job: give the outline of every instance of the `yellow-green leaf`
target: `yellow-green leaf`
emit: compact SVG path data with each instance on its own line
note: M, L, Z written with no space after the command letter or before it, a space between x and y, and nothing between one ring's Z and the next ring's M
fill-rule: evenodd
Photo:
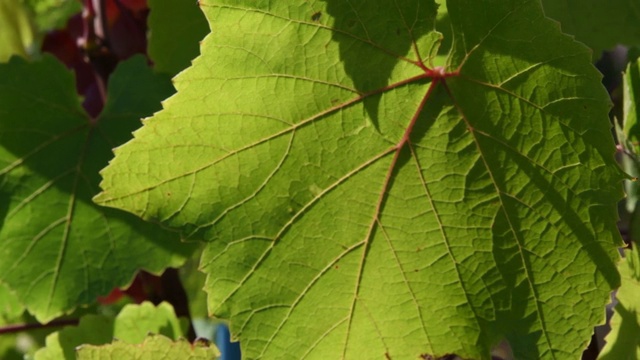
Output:
M229 320L232 333L240 341L245 358L406 359L435 358L454 353L464 358L489 359L491 348L502 341L510 346L518 359L576 359L590 339L591 327L601 322L610 291L619 285L616 218L616 203L621 197L622 172L616 165L608 115L610 101L591 62L591 50L561 32L557 23L545 17L538 0L448 0L452 46L442 68L434 65L442 35L436 29L436 3L424 0L384 1L283 1L201 0L213 32L202 42L202 55L174 81L179 92L123 146L103 173L102 193L95 198L98 203L125 209L146 219L180 229L185 237L209 241L200 263L207 276L208 303L211 314Z

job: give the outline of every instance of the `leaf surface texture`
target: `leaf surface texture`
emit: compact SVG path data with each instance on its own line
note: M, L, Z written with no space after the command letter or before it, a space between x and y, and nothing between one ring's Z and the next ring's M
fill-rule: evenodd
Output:
M98 193L99 171L108 161L112 148L124 143L130 136L130 132L140 125L139 119L158 109L160 100L173 92L168 80L153 74L140 56L122 64L111 77L107 105L98 119L90 119L81 107L70 72L51 57L45 56L41 62L28 63L18 57L6 64L0 64L0 220L0 281L7 285L32 314L44 323L79 306L94 303L97 296L109 293L113 288L126 286L141 267L157 274L168 266L180 266L194 247L179 243L177 236L123 212L97 206L90 199Z
M122 147L103 175L98 203L125 209L144 218L181 229L185 237L210 241L202 257L210 313L229 320L232 333L241 340L243 356L249 358L410 359L456 353L464 358L489 359L491 347L506 339L518 359L561 359L578 357L590 336L590 327L604 320L602 310L611 289L620 283L615 267L617 259L616 202L621 196L622 175L615 163L608 119L609 101L587 48L561 33L557 24L545 17L538 1L447 1L453 41L443 69L433 64L442 35L435 30L437 7L433 1L220 1L200 1L212 29L192 67L175 78L178 93Z

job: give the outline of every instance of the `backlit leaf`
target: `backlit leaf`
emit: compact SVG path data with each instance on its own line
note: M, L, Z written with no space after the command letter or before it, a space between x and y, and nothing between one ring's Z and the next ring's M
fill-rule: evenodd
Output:
M560 22L563 31L575 36L577 40L585 43L593 49L595 57L599 59L601 50L611 50L616 44L629 45L640 45L640 28L637 24L640 20L640 3L634 0L611 0L607 1L591 0L542 0L546 15Z
M23 57L27 57L27 48L33 43L34 39L33 29L27 12L23 5L17 0L0 0L0 62L6 62L13 55L18 55Z
M98 191L99 171L107 162L112 148L126 141L131 131L140 125L139 119L157 109L162 98L172 93L168 80L153 74L140 56L121 65L111 77L107 105L98 119L90 119L81 107L70 72L48 55L41 62L28 63L16 57L8 64L0 64L0 223L0 281L5 283L40 321L46 322L81 305L93 303L97 296L109 293L113 288L127 285L140 267L156 273L167 267L180 265L193 248L180 243L176 236L123 212L98 207L90 200Z
M35 360L76 360L76 348L83 344L99 345L108 344L117 339L127 344L140 344L144 342L148 334L160 334L174 340L184 336L186 328L175 315L173 307L167 303L161 303L157 307L147 301L139 305L126 305L115 318L102 315L88 315L82 318L77 326L67 327L48 336L46 340L46 346L38 351L35 356Z
M619 268L622 280L622 284L616 295L618 302L615 307L615 312L610 322L611 327L611 331L605 339L606 345L602 350L598 359L603 360L634 359L640 358L640 339L637 334L640 334L640 252L636 245L632 250L625 251L626 256L619 266Z
M123 359L134 360L214 360L220 355L215 346L201 340L192 345L184 339L174 342L165 337L157 335L153 335L146 338L142 344L138 345L134 345L119 341L116 341L112 344L100 346L84 345L78 349L78 360L119 360Z
M591 62L591 51L560 32L557 23L545 17L538 1L448 0L447 4L453 40L443 69L434 65L441 36L436 30L436 3L422 0L388 1L275 1L200 0L213 32L202 42L201 57L175 80L178 93L121 148L103 174L102 193L94 200L182 230L184 236L209 241L200 264L208 275L206 288L210 313L230 321L231 332L241 340L243 356L252 358L397 359L435 358L454 353L464 358L489 359L491 348L503 340L519 359L577 358L590 339L590 327L604 320L602 310L612 288L618 286L616 204L621 195L622 173L616 165L608 115L609 99Z

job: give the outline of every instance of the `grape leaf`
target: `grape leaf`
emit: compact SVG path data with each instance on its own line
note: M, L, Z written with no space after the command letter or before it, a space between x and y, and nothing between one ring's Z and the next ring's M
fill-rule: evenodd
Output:
M18 0L0 0L0 62L6 62L13 55L18 55L23 57L27 57L27 48L34 42L34 35L29 16L24 7Z
M625 171L632 176L636 177L640 176L640 159L637 157L640 152L640 125L638 122L638 109L637 104L640 99L640 66L636 59L628 65L623 78L623 122L621 131L618 131L619 142L624 150L624 155L622 158L622 163ZM628 212L634 212L640 199L640 186L637 181L626 181L625 185L627 197L626 202L625 201ZM633 222L630 226L634 226Z
M636 245L630 250L625 250L625 257L618 267L622 278L622 284L616 295L618 302L614 308L615 312L610 322L611 331L605 339L606 343L600 354L599 359L631 359L640 357L640 343L637 336L640 330L640 253ZM640 97L640 64L635 60L629 64L623 78L624 114L622 129L618 133L621 145L624 149L623 164L626 171L634 177L640 174L639 152L640 128L638 122L638 109L637 104ZM631 238L635 239L638 232L640 208L638 210L639 189L637 181L627 181L627 209L632 213L630 227Z
M580 41L592 48L595 59L599 58L602 50L610 50L618 44L630 45L640 45L640 28L636 25L640 20L640 5L637 1L631 0L594 1L586 2L582 0L542 0L543 7L546 15L560 22L563 32L573 35ZM440 16L438 21L447 22L446 0L436 0L443 6L439 10ZM447 31L446 27L440 30ZM449 45L445 44L445 50Z
M148 22L150 33L148 47L149 56L154 60L154 70L174 75L181 71L190 65L192 60L199 55L199 43L209 31L208 24L198 6L196 1L172 0L149 0L150 12Z
M5 284L0 283L0 321L4 322L8 321L12 321L24 313L24 308L17 298Z
M638 338L640 331L640 252L636 245L633 249L625 251L626 256L619 265L619 269L622 280L622 284L616 295L618 302L614 309L614 314L610 322L611 327L611 331L605 339L606 343L598 358L602 360L631 359L636 359L640 358L640 338Z
M595 57L599 57L601 51L611 49L617 44L632 45L640 45L640 28L637 24L640 20L640 3L634 0L591 1L577 0L542 0L546 15L559 21L564 32L575 36L577 40L582 41L593 49Z
M164 336L156 335L150 335L141 345L134 345L119 341L115 341L113 344L101 346L84 345L78 348L78 360L91 360L96 359L103 360L107 360L111 359L116 360L124 359L137 360L212 360L217 358L220 354L214 346L203 340L199 340L193 345L184 340L174 342Z
M43 33L54 29L63 28L70 17L81 12L82 10L82 4L76 0L22 0L25 5L34 13L34 20L39 31Z
M156 273L169 266L179 266L194 248L178 242L176 236L123 212L101 208L91 202L91 197L97 193L99 180L98 170L106 164L112 148L126 141L131 131L140 125L139 119L158 109L160 100L173 92L167 79L153 74L140 56L121 64L111 77L107 103L99 119L90 119L81 108L71 73L51 57L45 56L42 62L28 63L18 58L0 66L0 226L0 280L13 290L26 308L40 320L46 322L81 305L93 303L98 295L106 295L112 288L126 286L140 267Z
M199 271L198 272L199 261L202 251L201 252L202 246L199 251L195 252L193 257L186 261L184 265L179 270L180 281L187 295L189 311L189 313L192 319L202 318L206 319L208 317L207 306L207 298L206 294L203 290L206 279L206 275Z
M14 294L4 284L0 283L0 326L16 322L24 312L24 309ZM16 334L3 334L0 338L0 359L6 360L23 359L23 354L19 353L16 348L17 338Z
M35 356L35 360L58 360L63 359L72 360L76 358L75 351L78 346L84 344L102 345L111 343L116 338L128 344L142 344L149 333L161 334L175 340L185 335L186 323L181 323L175 314L173 307L167 303L161 303L157 307L149 302L145 302L139 305L126 305L116 318L102 315L88 315L83 317L77 326L71 326L47 336L46 346L38 351Z
M577 358L590 339L590 327L603 321L603 306L620 280L615 267L620 240L615 224L623 174L616 165L608 115L609 99L591 62L590 50L561 33L557 23L545 17L538 1L447 1L453 45L443 68L432 66L441 36L435 29L437 6L433 1L276 1L248 3L238 0L200 1L214 32L203 41L200 57L174 80L178 93L125 144L103 172L102 192L94 200L182 230L183 236L209 241L200 265L208 275L206 288L210 313L230 321L231 332L240 340L245 358L436 358L453 352L464 358L489 359L492 346L505 341L518 359ZM148 161L157 158L167 159L163 164Z
M4 334L0 339L0 357L4 360L24 360L24 355L17 350L16 345L16 335L8 335Z

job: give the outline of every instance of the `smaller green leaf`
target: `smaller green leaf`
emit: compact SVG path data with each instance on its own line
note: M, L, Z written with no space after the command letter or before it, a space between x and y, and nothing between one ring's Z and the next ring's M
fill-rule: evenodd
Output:
M436 21L436 28L442 36L438 49L437 54L433 60L433 66L446 66L446 62L448 57L449 52L451 49L453 36L451 22L447 8L447 4L446 0L437 0L435 1L438 6L438 11Z
M147 337L143 343L139 345L134 345L115 340L113 344L102 346L83 345L78 350L78 360L118 360L122 359L141 360L153 360L157 359L170 360L208 360L217 358L220 354L214 346L204 341L199 341L192 345L188 342L184 340L174 342L163 336L153 335Z
M546 15L560 22L563 32L574 35L576 39L584 43L593 49L595 57L598 58L602 50L612 49L616 44L635 45L640 44L640 28L637 24L640 20L640 2L632 0L589 1L587 6L583 0L542 0Z
M636 104L640 95L640 70L637 60L628 65L623 78L623 119L622 130L618 131L618 138L624 152L622 159L622 164L625 171L632 176L636 177L640 176L640 163L637 155L640 150L639 142L640 140L640 124L638 124L638 111ZM625 183L625 188L627 196L626 207L629 212L634 212L636 205L640 199L640 184L636 181L627 180Z
M152 73L143 57L137 56L119 64L110 78L105 108L97 119L89 118L80 105L72 74L61 63L46 55L41 61L30 63L15 57L7 64L0 64L0 222L0 282L5 283L40 322L46 322L79 306L94 303L98 295L105 295L115 287L125 287L140 268L155 273L181 265L195 248L191 245L179 242L176 235L128 214L96 206L91 199L98 191L99 171L111 159L113 149L129 139L132 131L141 125L140 118L147 116L160 108L160 102L173 92L169 77Z
M636 245L634 248L625 252L626 256L621 262L619 266L622 282L616 296L618 302L614 309L615 312L610 322L611 327L611 331L605 339L606 343L599 356L599 360L640 359L640 251Z
M113 337L113 319L106 316L96 315L87 315L81 319L78 327L67 327L46 337L46 346L35 353L35 360L75 359L74 348L84 343L97 344L103 344L111 342Z
M3 334L0 335L0 359L5 360L21 360L26 359L33 360L36 352L45 346L47 336L60 329L55 327L35 327L22 332ZM35 324L36 322L33 316L26 312L23 307L19 308L23 310L17 317L7 317L2 319L0 315L0 328L4 328L19 327L28 324ZM79 309L79 311L73 313L70 317L61 319L71 319L75 314L88 310L86 309ZM5 294L0 294L0 297L5 296Z
M7 360L22 360L25 356L17 350L16 343L17 342L16 335L3 335L0 339L0 359Z
M116 319L114 326L114 337L126 342L134 344L141 343L144 339L148 332L158 333L174 339L178 338L185 335L187 330L188 324L176 316L173 307L168 303L164 302L156 306L149 302L145 302L139 305L131 305L125 306Z
M23 0L24 4L31 9L35 16L34 20L39 30L43 32L63 27L71 16L82 11L82 2L75 0Z
M18 55L23 57L27 57L27 48L30 46L34 39L33 31L29 17L21 3L17 0L0 0L0 62L5 62L13 55Z
M17 298L6 285L0 283L0 327L6 324L14 323L24 312L24 307L22 306ZM5 334L0 337L0 359L5 360L18 360L23 358L23 354L17 350L17 335L13 334Z
M148 20L148 24L150 31L148 50L149 55L153 60L157 71L175 75L190 65L192 60L200 54L199 43L209 31L208 24L196 1L174 0L149 0L150 13Z
M186 324L180 321L176 316L172 306L167 303L161 303L157 307L147 301L139 305L126 305L115 319L110 317L99 315L89 315L82 318L78 326L69 327L48 336L46 342L46 347L38 351L35 356L35 360L42 360L75 359L75 350L77 346L84 344L101 345L111 343L114 338L130 344L142 343L149 333L161 334L172 339L177 339L185 334Z
M24 308L15 294L11 291L9 287L2 283L0 283L0 322L3 320L10 321L19 317L24 312Z
M206 293L203 289L206 281L206 275L198 269L202 252L201 250L194 253L194 254L179 270L180 279L187 295L190 314L192 318L208 318L207 297Z

